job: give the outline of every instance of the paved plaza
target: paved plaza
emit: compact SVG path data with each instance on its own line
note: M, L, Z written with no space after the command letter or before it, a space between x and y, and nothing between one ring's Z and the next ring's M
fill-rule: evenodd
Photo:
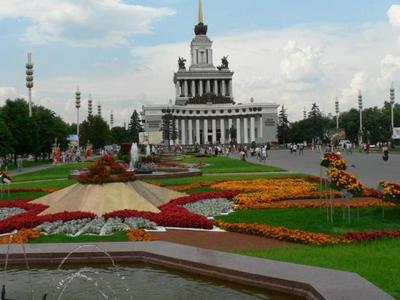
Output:
M370 187L376 188L380 180L386 180L397 183L400 182L400 155L390 155L389 163L384 163L380 153L371 153L367 154L363 153L355 153L351 154L343 154L348 164L348 171L356 176L366 185ZM271 150L269 154L266 164L281 167L286 170L293 172L307 173L312 175L319 176L321 171L320 163L323 153L313 152L310 150L305 150L303 156L295 155L291 155L289 150ZM257 161L256 157L249 157L247 161L263 164Z

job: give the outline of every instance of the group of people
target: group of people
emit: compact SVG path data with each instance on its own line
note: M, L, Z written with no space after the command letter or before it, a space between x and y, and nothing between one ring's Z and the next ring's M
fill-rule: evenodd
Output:
M289 148L290 152L290 154L295 155L298 153L299 156L303 156L304 154L304 143L292 143L294 144L290 144Z

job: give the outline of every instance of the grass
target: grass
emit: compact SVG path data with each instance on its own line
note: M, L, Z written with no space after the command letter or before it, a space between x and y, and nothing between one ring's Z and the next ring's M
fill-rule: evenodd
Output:
M400 300L400 260L399 255L400 243L400 239L394 239L392 240L382 240L365 243L359 243L348 245L343 245L322 247L314 246L306 246L291 248L270 249L261 251L235 251L233 252L245 255L282 261L329 268L357 273Z
M244 210L236 211L230 215L218 217L226 222L239 223L251 223L266 224L276 226L283 226L294 229L315 232L321 232L335 235L339 235L351 231L369 231L381 229L400 229L400 207L385 208L385 216L382 217L382 208L359 208L359 220L357 220L356 209L351 209L351 224L348 223L347 215L345 220L344 221L342 209L338 208L334 210L334 224L328 223L326 219L326 210L317 208L301 208L250 210ZM344 212L347 214L347 209Z
M0 195L0 201L16 200L27 199L32 200L47 195L47 193L45 192L21 192L16 193L12 193L8 194L7 193Z
M234 173L257 172L279 172L284 170L280 168L272 166L255 164L244 161L233 159L223 156L200 157L188 156L183 159L183 163L196 163L201 162L209 165L200 169L205 173Z
M51 167L47 169L25 174L14 176L14 182L31 181L39 180L54 179L67 178L71 171L93 164L94 163L83 162L85 163L75 163L57 166Z
M52 162L49 160L40 160L36 161L24 160L23 163L23 168L28 168L42 165L49 164ZM17 169L17 165L13 163L7 165L8 169L9 170L13 170Z
M32 182L14 182L10 184L10 188L52 188L61 189L69 186L76 183L76 181L71 179L60 179L54 180L47 180Z
M72 237L65 234L43 235L43 236L31 240L30 243L78 243L82 242L86 243L95 242L113 242L128 241L125 232L121 231L108 236L83 235L75 237Z

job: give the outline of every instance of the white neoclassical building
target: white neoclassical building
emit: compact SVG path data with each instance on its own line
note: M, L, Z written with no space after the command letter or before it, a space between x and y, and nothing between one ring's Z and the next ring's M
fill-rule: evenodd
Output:
M232 80L234 73L230 70L227 57L223 57L220 66L215 67L213 60L212 42L207 35L207 25L204 24L201 0L199 0L199 15L198 23L195 27L195 36L191 43L191 65L186 69L186 60L179 58L178 63L178 70L174 75L173 81L176 89L176 97L175 104L154 105L144 106L142 113L145 131L149 132L161 130L162 126L163 115L167 114L172 115L179 137L177 142L183 145L227 143L231 141L230 132L236 132L236 142L240 144L247 144L253 142L262 143L276 141L277 111L278 105L274 103L254 101L252 98L249 103L238 103L234 101Z

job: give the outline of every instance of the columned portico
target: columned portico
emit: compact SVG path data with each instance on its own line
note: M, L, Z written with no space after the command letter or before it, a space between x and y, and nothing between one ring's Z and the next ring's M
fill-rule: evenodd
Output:
M221 131L220 143L223 144L225 143L225 120L226 119L222 118L220 120L220 133Z
M201 79L199 82L199 96L202 96L203 94L203 82Z
M203 142L204 144L208 144L208 119L206 118L204 119L203 134Z
M186 132L185 123L185 119L181 119L181 145L186 145Z
M180 143L179 134L179 120L177 119L175 119L175 123L176 131L178 132L178 136L176 140L176 143L180 144L178 143Z
M196 142L197 144L201 144L200 133L200 119L196 119Z
M243 120L244 136L244 142L245 144L249 143L248 138L248 118L246 117L245 116Z
M259 118L259 127L258 132L258 136L261 140L263 137L263 120L261 115Z
M189 135L188 140L188 144L191 145L193 144L193 128L192 119L188 119L188 131Z
M212 143L215 144L217 143L216 126L216 119L212 119Z
M232 140L232 139L231 135L230 130L232 127L232 119L230 119L232 118L228 119L228 126L229 134L228 132L229 142L233 141Z
M250 120L250 142L255 142L255 117L251 117Z
M237 118L236 121L236 137L237 143L239 143L240 145L241 141L241 123L240 125L241 121L240 118Z

